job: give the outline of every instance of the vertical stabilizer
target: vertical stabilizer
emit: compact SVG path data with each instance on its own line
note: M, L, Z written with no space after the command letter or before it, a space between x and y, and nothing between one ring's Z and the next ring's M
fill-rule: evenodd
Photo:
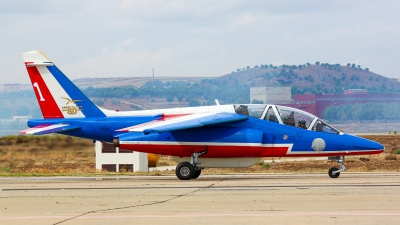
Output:
M42 112L44 118L71 118L94 117L105 117L105 114L88 98L83 94L81 90L72 83L41 51L36 50L36 51L27 52L22 54L33 88Z

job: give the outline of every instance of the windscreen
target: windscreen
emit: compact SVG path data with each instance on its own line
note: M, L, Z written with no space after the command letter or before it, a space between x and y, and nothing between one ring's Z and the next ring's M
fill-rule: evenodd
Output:
M289 107L283 106L277 106L277 108L278 112L283 124L300 128L304 129L313 130L318 132L322 132L335 134L339 134L341 132L322 120L311 114L301 110Z

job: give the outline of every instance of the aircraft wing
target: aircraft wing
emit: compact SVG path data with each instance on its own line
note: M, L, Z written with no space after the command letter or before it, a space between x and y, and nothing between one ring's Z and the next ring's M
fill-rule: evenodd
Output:
M80 128L79 126L72 126L68 124L43 124L18 132L21 134L29 134L38 135L52 133L64 132L77 129L81 129Z
M174 115L172 118L168 119L168 116L162 117L150 122L134 126L121 129L116 131L129 132L142 132L146 135L153 132L157 133L169 131L181 130L191 128L202 127L210 125L224 124L228 123L233 122L243 121L248 119L248 116L232 113L203 113L201 114L194 114L178 116Z

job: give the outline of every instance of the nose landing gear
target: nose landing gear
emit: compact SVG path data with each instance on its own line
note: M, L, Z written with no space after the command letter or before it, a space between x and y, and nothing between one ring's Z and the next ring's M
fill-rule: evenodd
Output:
M346 169L344 165L345 158L343 157L345 156L338 156L334 157L328 157L329 160L335 161L340 163L340 169L339 169L335 167L330 168L330 171L329 169L328 173L331 178L338 178L340 176L340 172L344 171Z

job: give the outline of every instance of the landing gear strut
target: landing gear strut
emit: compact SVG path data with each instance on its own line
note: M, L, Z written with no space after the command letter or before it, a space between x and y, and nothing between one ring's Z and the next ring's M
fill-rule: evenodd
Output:
M195 179L199 177L201 173L201 168L198 167L200 164L198 160L198 157L203 154L207 153L207 149L203 151L196 153L192 153L191 160L191 162L180 162L176 168L176 176L181 180L186 180Z
M344 165L344 162L345 160L344 156L338 156L336 157L328 157L329 160L335 161L340 163L340 169L339 169L335 167L330 168L329 172L328 173L331 178L338 178L340 176L340 172L344 171L346 169Z

